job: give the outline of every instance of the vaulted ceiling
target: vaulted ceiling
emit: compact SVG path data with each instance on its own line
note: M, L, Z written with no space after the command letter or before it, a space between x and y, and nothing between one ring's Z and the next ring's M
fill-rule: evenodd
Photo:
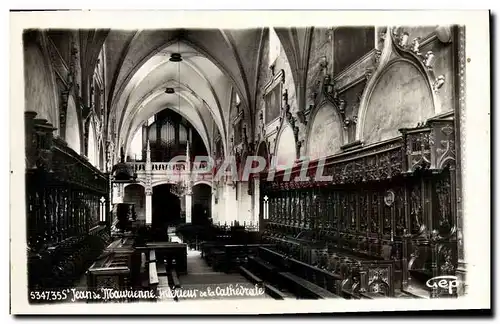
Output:
M101 47L104 45L106 61L106 101L110 111L107 128L109 137L115 140L115 145L127 148L135 133L148 118L166 108L174 110L186 118L200 134L209 153L212 147L211 139L216 129L222 135L224 148L227 153L227 141L230 124L229 118L231 98L233 91L240 97L242 107L246 112L245 116L252 116L256 98L257 79L263 41L264 28L234 30L208 29L173 30L110 30L105 33L105 40L93 44ZM277 32L294 74L299 79L307 40L305 30L278 29ZM180 53L183 59L181 63L168 60L172 53ZM167 87L176 89L174 94L164 93ZM252 121L248 120L252 129Z

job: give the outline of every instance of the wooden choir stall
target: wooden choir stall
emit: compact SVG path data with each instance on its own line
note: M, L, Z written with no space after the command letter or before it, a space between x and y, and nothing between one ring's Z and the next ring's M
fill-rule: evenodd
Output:
M76 153L61 139L53 136L55 128L44 119L36 119L36 112L25 112L25 157L27 254L28 290L56 290L73 287L110 241L108 211L109 183L106 175L89 163L87 159ZM30 302L37 302L36 299L29 298Z
M454 129L453 114L449 113L434 118L415 128L400 129L401 136L391 140L341 153L326 160L321 174L332 178L328 181L316 181L317 162L310 162L307 174L309 181L293 181L300 173L300 167L285 171L277 172L273 181L266 181L267 175L261 174L261 220L264 224L263 242L276 245L274 249L260 248L258 262L254 262L253 270L267 268L266 273L274 282L289 281L303 288L302 279L334 294L346 298L419 297L425 298L449 295L448 291L428 288L425 284L429 278L444 275L454 275L457 264L456 192ZM291 173L290 181L284 181L287 172Z

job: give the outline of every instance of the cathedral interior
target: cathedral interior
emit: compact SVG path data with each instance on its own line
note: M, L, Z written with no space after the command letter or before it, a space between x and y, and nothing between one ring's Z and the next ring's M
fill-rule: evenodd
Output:
M23 35L25 112L26 234L29 290L77 288L94 292L104 287L120 290L179 290L236 284L262 287L266 293L259 298L280 299L356 299L457 297L465 288L457 287L453 292L426 284L434 276L456 276L465 282L462 228L459 151L460 136L458 110L463 105L465 32L463 26L342 26L326 28L293 28L124 30L102 29L68 30L25 30ZM230 156L241 170L250 155L265 159L265 168L246 179L214 177ZM203 169L197 158L206 155L214 161L214 168ZM309 181L292 181L305 170ZM328 181L318 180L315 174L321 168ZM182 302L182 295L160 300ZM133 297L123 297L128 302L143 301Z

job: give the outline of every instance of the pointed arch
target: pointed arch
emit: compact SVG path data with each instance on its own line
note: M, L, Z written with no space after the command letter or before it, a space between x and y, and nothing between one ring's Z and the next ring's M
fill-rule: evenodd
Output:
M339 152L345 140L345 137L341 120L338 111L338 109L328 102L325 102L316 108L311 115L311 119L308 124L306 148L305 149L306 154L310 160L316 160L316 159L329 156Z
M296 160L297 154L296 149L296 145L293 130L291 126L287 123L283 123L283 124L276 138L276 143L274 151L274 157L275 155L274 163L271 167L278 169L287 168L292 167Z

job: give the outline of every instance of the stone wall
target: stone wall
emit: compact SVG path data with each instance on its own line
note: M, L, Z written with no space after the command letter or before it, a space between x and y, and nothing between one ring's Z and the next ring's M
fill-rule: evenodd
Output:
M41 118L46 119L57 128L59 124L58 105L58 98L56 97L55 86L53 80L53 74L49 66L50 62L44 54L40 44L37 44L34 39L25 37L24 48L24 74L25 86L24 90L25 94L25 111L33 111L38 113L37 118Z
M363 143L370 144L389 139L399 136L398 128L409 127L414 127L417 123L422 122L434 115L434 109L431 90L426 80L420 71L412 63L401 61L397 61L390 65L385 71L378 81L369 100L367 113L364 119Z
M311 161L326 156L332 155L339 152L343 142L342 133L342 126L338 114L330 104L325 104L317 110L316 114L311 117L311 127L309 131L307 149L307 155Z
M259 69L259 76L257 86L255 126L255 141L259 142L263 139L270 141L270 153L274 155L278 146L277 140L277 136L281 126L279 121L273 124L272 129L268 129L265 134L262 132L263 126L259 117L263 112L267 109L272 109L279 110L276 115L282 115L281 104L277 107L266 107L264 99L265 89L266 85L273 79L273 71L275 75L283 69L284 75L284 82L282 86L283 92L287 91L288 101L291 114L296 114L298 108L298 104L296 92L296 83L292 76L290 65L286 56L285 52L282 47L276 60L273 62L269 62L269 43L268 32L265 32L260 66ZM292 132L287 132L284 136L280 136L280 140L288 143L295 142ZM295 150L295 143L292 148ZM273 64L273 69L269 67ZM267 124L272 121L266 121Z
M439 39L436 35L436 26L414 28L400 27L396 33L408 32L408 47L402 48L398 45L396 38L391 37L385 41L391 41L391 46L385 46L381 55L389 58L385 65L379 67L369 88L365 90L366 101L359 127L359 139L365 144L369 144L399 136L398 128L413 127L429 118L441 113L452 110L454 105L453 94L454 89L453 54L453 45L444 38ZM433 88L434 80L439 76L444 76L445 81L441 89ZM426 55L431 50L435 58L433 62L428 68L424 63ZM412 43L416 38L420 45L417 53L412 48Z

